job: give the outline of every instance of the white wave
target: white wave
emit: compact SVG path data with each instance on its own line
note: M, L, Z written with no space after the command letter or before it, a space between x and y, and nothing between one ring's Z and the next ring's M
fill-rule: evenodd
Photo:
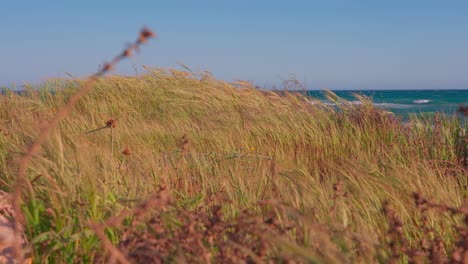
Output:
M410 108L413 106L405 104L388 103L374 103L374 106L384 108Z
M380 108L391 108L396 109L409 108L414 107L414 106L407 104L386 103L373 103L374 106ZM336 104L327 100L321 100L323 101L316 100L314 101L310 101L311 104L316 105L322 104L328 106L336 106ZM361 105L364 104L360 101L349 101L350 104L355 105Z
M413 101L413 103L418 104L423 104L431 102L431 100L425 99L421 99Z

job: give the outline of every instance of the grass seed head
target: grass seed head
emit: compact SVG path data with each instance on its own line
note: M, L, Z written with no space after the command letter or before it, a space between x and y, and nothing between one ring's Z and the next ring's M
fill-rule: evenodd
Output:
M122 152L123 155L128 156L132 154L131 150L129 148L125 148Z
M139 44L144 43L146 42L148 38L153 38L157 35L155 33L147 28L143 28L140 33L140 34L139 38L137 42Z
M109 119L106 123L106 127L111 128L116 128L116 121L118 120L114 119L110 118L112 119Z
M112 64L108 63L105 63L103 66L102 72L107 72L111 70L112 70L113 67Z
M132 53L132 49L130 48L128 48L124 50L122 54L122 57L131 57Z

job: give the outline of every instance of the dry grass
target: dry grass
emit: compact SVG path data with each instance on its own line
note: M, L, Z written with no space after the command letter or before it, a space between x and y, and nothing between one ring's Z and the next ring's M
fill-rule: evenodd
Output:
M421 252L420 260L436 260L435 245L439 245L438 261L466 259L466 212L462 205L467 196L467 171L463 164L467 141L458 118L439 116L436 120L414 119L404 126L393 116L377 109L364 97L360 106L342 102L339 110L318 103L312 104L303 95L255 90L247 84L235 85L214 79L207 73L148 68L148 74L138 77L113 76L95 81L88 93L48 137L40 151L32 155L22 190L26 235L31 243L34 262L140 262L149 256L156 262L301 262L328 263L406 261L414 259L412 252ZM21 96L11 93L0 97L0 179L6 191L13 190L18 170L17 159L38 136L45 120L50 120L87 80L51 80ZM413 193L429 199L414 203ZM330 99L341 101L331 93Z

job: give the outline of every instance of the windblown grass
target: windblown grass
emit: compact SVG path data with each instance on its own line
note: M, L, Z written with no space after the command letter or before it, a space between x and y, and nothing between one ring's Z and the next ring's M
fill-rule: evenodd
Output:
M155 250L154 261L238 261L242 259L256 262L290 260L310 262L383 262L396 258L406 260L413 257L404 248L399 256L389 245L394 236L389 234L393 223L383 211L384 201L402 221L401 236L408 242L404 247L422 249L420 241L442 241L446 258L451 258L461 234L454 226L463 224L458 212L450 213L427 211L431 219L422 225L421 211L411 195L416 193L437 203L460 209L467 196L467 172L462 163L462 153L466 153L466 141L460 121L455 117L438 117L434 120L414 118L409 124L402 124L391 114L374 108L367 98L359 98L364 104L356 106L330 95L341 107L335 109L293 93L282 94L257 90L245 83L231 84L214 79L210 74L152 68L148 74L138 77L113 76L97 81L89 92L51 135L39 154L34 157L27 173L28 185L23 191L28 200L23 209L26 217L26 233L32 245L34 260L40 262L142 261L142 254ZM17 170L15 161L38 134L38 129L59 110L82 84L84 80L51 80L21 96L11 93L0 97L0 179L5 190L12 188ZM169 197L155 207L136 207L160 189L161 184ZM112 222L107 222L127 208L140 208ZM106 223L105 237L92 231L99 223ZM141 251L141 242L160 241L147 246ZM209 228L215 230L211 241L207 240ZM124 261L111 252L117 250L122 254ZM238 230L239 236L233 236L233 230ZM263 244L268 250L259 252ZM115 246L106 245L105 238Z

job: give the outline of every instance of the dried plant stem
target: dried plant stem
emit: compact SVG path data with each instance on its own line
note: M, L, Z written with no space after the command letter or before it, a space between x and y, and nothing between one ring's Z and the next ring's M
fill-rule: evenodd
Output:
M111 151L111 160L112 160L114 152L114 136L113 129L114 128L110 127L110 135Z
M118 167L118 169L122 169L121 168L124 164L126 159L126 155L125 157L124 155Z
M104 247L108 252L110 255L110 259L108 263L115 263L130 264L130 260L129 262L126 257L121 253L119 249L117 249L107 237L105 234L103 225L97 224L90 224L90 226L102 242Z
M108 127L107 126L103 126L105 127L102 127L89 131L82 134L80 135L85 135L93 133L104 129Z
M19 263L22 263L24 259L21 253L21 224L24 224L24 216L21 210L21 196L22 188L26 181L25 177L28 165L31 159L39 150L41 146L45 141L50 133L71 110L81 97L83 97L93 86L96 81L110 71L117 64L123 59L131 55L131 52L138 49L141 44L147 41L147 39L156 36L153 32L147 29L143 29L137 41L122 53L114 58L111 62L104 65L100 71L89 77L78 92L71 96L66 105L57 112L48 125L43 128L36 139L28 149L23 157L20 161L16 183L12 195L12 202L14 210L16 214L14 229L15 233L14 253Z

